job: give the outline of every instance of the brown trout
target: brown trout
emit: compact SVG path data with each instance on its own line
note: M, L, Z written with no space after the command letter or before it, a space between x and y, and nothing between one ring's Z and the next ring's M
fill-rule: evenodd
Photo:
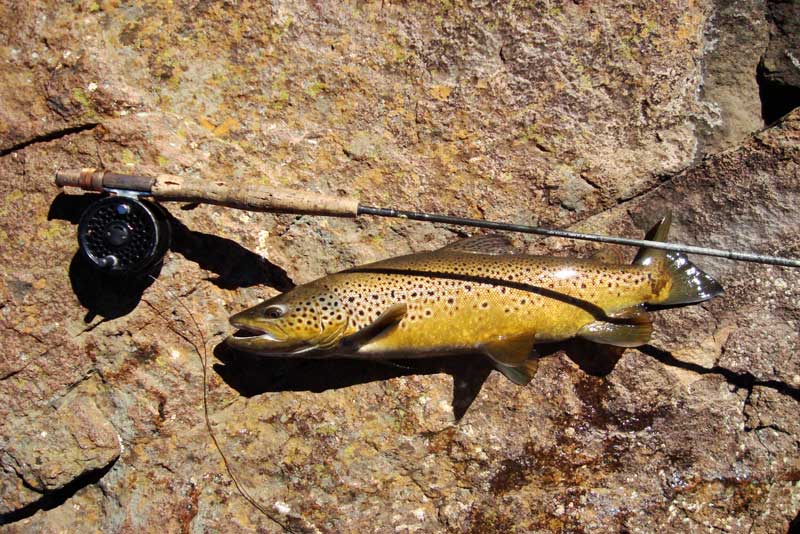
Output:
M230 317L230 323L240 330L226 340L231 347L264 355L308 357L401 358L480 352L491 358L499 370L517 384L527 384L536 370L535 343L558 341L577 336L600 343L624 347L641 346L649 341L653 328L647 310L656 307L671 307L703 302L723 292L721 285L697 268L683 254L642 248L632 265L609 263L593 259L525 255L518 253L504 236L486 235L463 239L438 250L397 257L339 272L301 286ZM647 234L650 240L666 240L671 218L667 216Z

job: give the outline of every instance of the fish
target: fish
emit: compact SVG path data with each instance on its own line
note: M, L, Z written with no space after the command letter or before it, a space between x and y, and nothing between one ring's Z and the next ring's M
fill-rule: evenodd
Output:
M529 255L518 251L506 236L487 233L456 241L437 250L401 256L347 269L299 286L230 317L229 323L239 330L225 340L231 348L260 355L309 358L346 357L369 359L391 359L479 353L491 358L496 368L514 383L526 386L535 374L539 362L534 345L577 337L620 348L646 345L653 331L650 310L698 304L723 293L723 288L714 278L700 270L682 253L642 247L631 265L602 259ZM645 235L649 240L666 241L672 216L668 214Z

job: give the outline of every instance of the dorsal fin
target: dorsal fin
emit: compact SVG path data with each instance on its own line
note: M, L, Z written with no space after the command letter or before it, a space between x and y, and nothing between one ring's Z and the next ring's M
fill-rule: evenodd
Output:
M447 251L490 255L511 254L515 254L519 252L508 237L502 234L485 234L474 236L456 241L441 248L440 251Z

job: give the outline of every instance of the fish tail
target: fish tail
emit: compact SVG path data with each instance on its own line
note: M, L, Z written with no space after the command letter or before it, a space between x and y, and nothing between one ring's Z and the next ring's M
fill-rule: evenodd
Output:
M673 307L703 302L723 293L723 288L715 279L701 270L688 260L686 255L679 252L648 248L641 248L633 263L642 266L649 266L665 272L671 282L668 291L656 291L656 297L646 303L651 306L664 307ZM672 217L670 212L648 232L645 239L656 241L666 241L669 232Z

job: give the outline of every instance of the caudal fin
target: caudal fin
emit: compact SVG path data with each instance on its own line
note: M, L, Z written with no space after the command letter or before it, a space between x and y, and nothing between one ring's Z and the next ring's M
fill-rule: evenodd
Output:
M659 265L668 272L672 281L671 288L667 296L660 295L658 300L646 303L652 306L674 307L702 302L719 295L724 291L721 285L713 278L702 271L689 261L684 253L648 248L641 248L633 264L644 266L654 266ZM670 212L646 234L645 239L655 241L666 241L672 218Z

